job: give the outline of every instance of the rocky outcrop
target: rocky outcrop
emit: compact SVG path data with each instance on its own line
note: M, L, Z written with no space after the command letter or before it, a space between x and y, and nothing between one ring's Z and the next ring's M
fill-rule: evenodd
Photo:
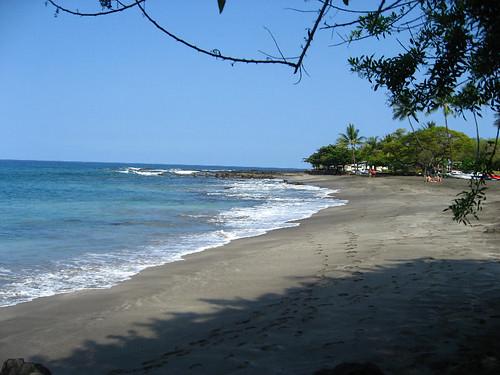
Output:
M36 363L28 362L24 362L24 359L20 358L18 359L9 359L4 362L0 371L0 375L51 375L51 372L47 368L40 364Z
M251 171L226 171L218 172L214 173L214 177L218 178L239 179L269 179L282 178L284 174L277 172L269 172L253 170Z

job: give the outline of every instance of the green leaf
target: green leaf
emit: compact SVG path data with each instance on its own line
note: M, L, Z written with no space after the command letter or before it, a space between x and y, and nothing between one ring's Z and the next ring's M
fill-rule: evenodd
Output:
M223 0L218 0L219 13L220 12L221 14L224 8L225 4L225 2L227 1Z

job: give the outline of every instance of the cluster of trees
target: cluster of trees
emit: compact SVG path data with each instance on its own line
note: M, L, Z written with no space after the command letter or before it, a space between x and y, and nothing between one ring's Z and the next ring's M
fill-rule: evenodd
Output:
M474 170L478 159L490 157L496 140L480 139L479 142L463 133L449 129L443 126L438 126L433 122L428 122L423 128L410 132L403 129L399 129L382 137L372 137L366 138L359 135L359 130L352 124L348 125L345 133L341 133L335 144L331 144L320 148L304 160L312 165L314 169L337 174L345 173L345 166L350 164L356 166L361 162L371 166L387 167L390 172L402 174L425 173L429 170L439 170L446 171L452 168L468 172ZM500 157L497 153L491 161L493 170L500 170Z

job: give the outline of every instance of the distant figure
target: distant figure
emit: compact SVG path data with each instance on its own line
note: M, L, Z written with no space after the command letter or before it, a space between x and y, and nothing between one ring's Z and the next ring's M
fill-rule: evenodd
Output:
M441 183L442 181L441 173L439 172L437 172L436 177L436 181L437 183Z
M433 167L426 173L425 177L425 181L429 183L440 183L442 182L442 178L440 172L438 171Z
M434 167L431 167L427 172L426 178L426 182L433 183L431 182L435 182L435 180L436 172Z
M369 171L369 176L371 177L375 177L377 172L376 173L376 168L370 168Z

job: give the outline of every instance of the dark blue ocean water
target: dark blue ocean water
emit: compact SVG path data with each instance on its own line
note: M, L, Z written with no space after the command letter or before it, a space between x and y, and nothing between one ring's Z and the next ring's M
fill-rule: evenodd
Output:
M89 288L105 288L127 279L145 268L181 259L182 255L225 244L234 239L262 234L273 229L296 225L290 221L307 217L323 208L343 203L327 196L331 191L310 186L290 185L278 180L225 180L204 176L202 171L232 169L225 167L55 162L0 161L0 306L12 305L39 297Z

